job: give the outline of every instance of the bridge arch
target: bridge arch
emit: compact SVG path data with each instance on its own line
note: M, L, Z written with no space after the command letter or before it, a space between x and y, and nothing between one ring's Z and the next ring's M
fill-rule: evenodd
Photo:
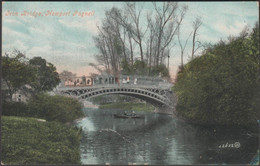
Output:
M160 107L164 105L169 106L170 106L170 104L165 96L164 96L160 93L155 93L158 91L154 90L150 90L138 88L133 88L119 87L116 87L112 88L99 88L84 90L86 89L71 90L63 91L63 93L68 94L68 95L77 97L79 99L87 99L103 95L116 94L118 94L130 96L143 100L157 107L159 106Z

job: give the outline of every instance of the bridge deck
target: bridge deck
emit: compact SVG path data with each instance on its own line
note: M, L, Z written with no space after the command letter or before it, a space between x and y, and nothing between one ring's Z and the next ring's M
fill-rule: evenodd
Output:
M127 84L120 84L122 85L114 84L106 84L90 86L61 86L57 88L60 90L64 90L81 89L91 89L96 88L94 89L107 88L116 88L120 87L127 88L149 88L153 89L168 90L172 88L173 84L167 83L168 84L152 85L143 85Z

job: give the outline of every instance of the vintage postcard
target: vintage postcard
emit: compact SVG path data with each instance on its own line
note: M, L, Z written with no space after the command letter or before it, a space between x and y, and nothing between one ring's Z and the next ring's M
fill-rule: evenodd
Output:
M80 165L168 165L236 164L259 165L259 110L260 106L259 51L259 1L217 2L152 1L142 2L124 1L118 2L100 2L96 1L78 2L30 2L2 1L2 8L1 107L1 165L36 165L40 164L59 165L69 164Z

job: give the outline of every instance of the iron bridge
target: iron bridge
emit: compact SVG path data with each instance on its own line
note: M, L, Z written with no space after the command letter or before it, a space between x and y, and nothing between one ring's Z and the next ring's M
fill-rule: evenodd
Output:
M173 94L171 90L172 85L165 86L137 85L132 85L127 84L123 85L99 85L88 87L62 87L58 88L58 93L62 95L67 95L80 99L89 99L93 97L102 96L100 95L119 94L126 95L141 99L157 107L167 106L169 107L173 107L174 103L173 98Z

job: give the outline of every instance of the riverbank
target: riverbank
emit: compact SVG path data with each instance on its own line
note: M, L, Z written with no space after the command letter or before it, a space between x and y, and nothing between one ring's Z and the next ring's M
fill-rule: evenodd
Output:
M99 109L116 109L125 110L136 111L153 112L155 111L155 109L152 105L144 103L139 103L123 102L119 102L121 103L116 103L104 104L99 106Z
M31 97L27 103L17 102L3 102L2 123L2 159L3 163L8 164L80 164L80 145L81 129L75 128L73 124L76 119L79 119L85 116L82 110L84 105L77 100L72 98L57 95L53 96L46 94L39 94L32 98Z
M45 121L34 118L19 117L9 116L2 116L2 133L1 131L2 139L2 151L1 156L2 162L9 165L18 164L80 164L80 155L79 146L81 135L81 130L73 127L64 126L62 123Z

